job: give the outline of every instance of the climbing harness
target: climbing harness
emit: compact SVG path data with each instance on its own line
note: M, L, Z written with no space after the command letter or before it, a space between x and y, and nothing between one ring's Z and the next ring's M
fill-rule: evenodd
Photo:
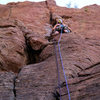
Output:
M56 29L54 30L59 31L61 32L61 28L63 32L65 26L63 24L59 24L56 28Z
M69 27L62 24L58 24L60 25L56 26L55 31L54 29L53 33L56 31L58 31L60 34L62 30L62 33L66 32L64 33L70 33L72 31L68 28Z
M66 33L70 33L72 31L67 27L69 26L65 26L64 29L68 32Z
M54 97L57 99L55 100L62 100L61 95L62 97L61 92L61 87L63 87L62 83L61 85L60 77L60 73L59 69L58 58L57 53L56 44L54 40L53 39L54 44L55 54L56 59L56 63L58 75L58 87L57 87L59 90L59 92L55 90ZM60 48L60 43L62 35L62 29L61 27L61 32L60 37L58 41L58 45L57 43L58 47L58 51L61 64L64 75L65 80L65 84L67 89L69 100L71 100L70 93L68 86L67 77L65 73L63 62ZM60 96L60 99L59 98Z

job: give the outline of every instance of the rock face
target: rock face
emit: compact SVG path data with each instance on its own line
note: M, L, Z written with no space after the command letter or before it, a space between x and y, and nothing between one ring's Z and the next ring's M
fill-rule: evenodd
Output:
M55 4L54 0L46 0L48 1L38 3L32 2L10 3L6 5L0 5L0 77L0 93L0 100L56 100L60 100L59 95L58 97L54 95L56 89L59 94L58 87L58 78L56 65L54 45L48 45L48 40L45 39L45 34L50 34L55 23L57 18L62 18L65 24L71 27L72 31L70 34L63 34L60 44L62 57L66 76L67 76L71 98L71 100L99 100L100 98L100 54L100 33L99 35L100 27L100 19L99 14L100 10L100 6L95 5L87 6L81 9L71 9L63 7L59 7ZM68 95L67 90L65 85L65 81L59 57L58 55L59 66L60 68L60 79L63 84L63 88L62 86L61 91L62 100L68 99ZM57 40L59 39L59 35L54 38ZM58 54L58 47L56 43L57 51ZM12 73L17 71L17 74Z
M26 45L24 35L23 33L17 25L16 25L14 20L9 20L1 19L0 22L0 69L5 70L13 70L14 72L18 72L19 69L24 65L26 65L27 61L27 54L25 48L26 50Z
M15 74L11 72L0 72L0 100L14 100L15 99L14 88L14 80Z

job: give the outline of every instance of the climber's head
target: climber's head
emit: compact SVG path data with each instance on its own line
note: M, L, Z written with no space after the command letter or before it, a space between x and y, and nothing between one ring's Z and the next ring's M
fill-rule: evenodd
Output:
M62 24L63 23L62 19L58 19L57 22L57 23Z

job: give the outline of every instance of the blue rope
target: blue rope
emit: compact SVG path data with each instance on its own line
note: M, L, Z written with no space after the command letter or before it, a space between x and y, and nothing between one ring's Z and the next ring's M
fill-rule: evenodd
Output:
M61 84L60 80L60 76L59 67L57 54L56 44L54 42L55 53L56 63L58 75L58 85L60 97L60 100L62 100L61 97L61 89L60 84Z
M63 62L61 52L60 48L60 44L59 44L61 40L62 34L62 28L61 31L60 37L58 41L59 54L62 67L63 71L66 84L66 86L68 93L69 100L71 100L70 93L68 86L67 77L65 73Z

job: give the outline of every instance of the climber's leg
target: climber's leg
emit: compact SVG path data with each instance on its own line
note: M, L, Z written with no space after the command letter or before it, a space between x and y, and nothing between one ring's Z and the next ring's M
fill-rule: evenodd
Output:
M64 30L64 33L68 33L72 31L69 30Z

